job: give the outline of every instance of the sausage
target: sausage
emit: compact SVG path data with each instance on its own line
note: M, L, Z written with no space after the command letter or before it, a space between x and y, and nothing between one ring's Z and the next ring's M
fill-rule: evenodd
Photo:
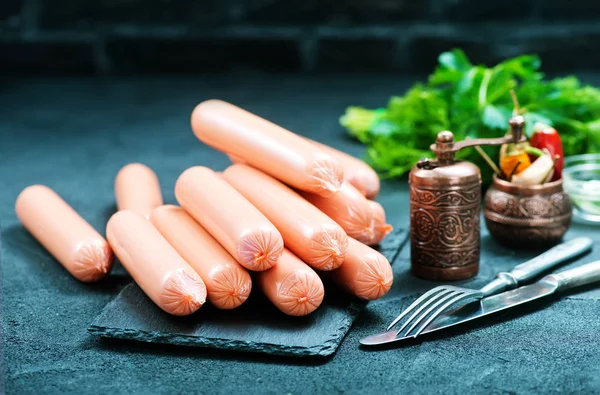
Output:
M191 314L198 310L206 301L206 288L204 283L191 267L175 250L150 222L140 215L128 210L123 210L114 214L110 219L107 225L107 237L110 244L120 261L136 282L157 306L169 314L183 316Z
M375 171L368 165L360 159L321 143L312 140L308 140L320 149L329 154L341 164L343 169L344 179L351 183L354 186L365 196L369 199L373 199L378 195L380 188L380 182L379 177Z
M347 255L343 265L337 269L330 273L334 281L349 292L360 298L368 300L374 300L379 298L386 294L392 286L393 280L393 275L391 266L387 259L379 252L363 244L356 240L349 238Z
M303 316L309 314L318 308L322 302L324 297L324 286L319 276L307 265L289 251L289 250L285 249L277 265L266 271L256 273L255 278L257 284L268 298L279 310L288 315L295 316Z
M342 227L349 237L352 237L368 245L375 245L379 243L393 230L392 226L386 223L386 218L384 209L380 204L374 201L366 199L357 188L345 180L339 191L331 196L325 197L305 192L300 191L301 195L335 221ZM245 164L242 160L234 156L229 155L229 159L234 164Z
M375 245L379 243L393 230L392 226L386 223L386 217L385 212L382 206L377 202L368 200L368 204L370 205L372 211L373 225L373 239L365 244L371 245Z
M242 159L234 155L227 155L232 164L247 164Z
M257 271L265 270L275 265L283 250L283 240L281 235L274 225L254 206L219 175L210 169L198 166L185 170L176 182L175 193L177 200L182 207L197 221L244 267L250 270Z
M151 216L151 222L171 245L198 274L206 285L208 300L216 307L222 309L232 309L238 307L246 301L250 293L252 286L250 275L214 238L180 207L165 205L155 209Z
M209 100L199 104L192 113L191 122L194 133L200 140L218 150L238 158L250 165L298 189L326 196L337 191L340 187L343 177L342 166L330 155L317 148L301 137L281 127L229 103L217 100Z
M245 165L232 165L224 171L223 177L263 213L279 230L287 247L302 260L314 268L321 270L332 270L342 265L347 247L347 236L342 228L331 219L291 189L273 178L257 170Z
M132 163L123 167L118 173L115 179L115 194L118 210L131 210L149 219L153 209L162 205L163 201L162 194L158 178L154 172L148 167L139 163Z
M40 185L34 185L26 188L20 193L16 201L15 208L17 216L26 229L30 232L69 273L82 282L92 282L100 280L111 271L114 258L113 252L105 239L55 192L46 186Z
M374 237L374 232L373 228L374 224L372 209L367 200L357 189L347 182L344 182L340 190L336 193L328 197L324 197L308 193L300 193L303 197L341 226L348 236L356 239L364 243L371 243Z

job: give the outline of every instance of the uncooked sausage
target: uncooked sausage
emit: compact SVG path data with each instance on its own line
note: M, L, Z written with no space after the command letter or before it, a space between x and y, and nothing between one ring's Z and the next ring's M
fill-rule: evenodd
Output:
M302 260L314 268L321 270L332 270L340 266L343 262L347 247L347 236L342 228L330 218L288 187L264 173L245 165L232 165L224 171L223 177L263 213L279 230L287 247Z
M114 255L107 241L54 191L44 185L34 185L24 189L17 198L15 207L17 216L24 226L50 253L67 270L76 278L84 282L91 282L99 280L109 273L112 267Z
M148 219L154 208L161 206L163 202L162 194L158 178L154 172L148 167L139 163L132 163L123 167L117 174L114 187L117 206L118 210L130 210L138 213Z
M280 310L286 314L294 316L303 316L309 314L319 307L324 297L324 287L322 282L318 275L307 265L285 248L282 256L276 266L266 271L256 273L255 277L258 285L262 290L270 301Z
M373 212L368 200L353 186L345 181L338 192L327 197L301 192L302 196L341 226L348 236L356 239L364 243L371 243L374 237L374 231Z
M372 201L368 201L369 207L370 205L372 211L373 225L373 238L370 242L365 244L371 245L375 245L381 242L393 229L391 225L386 223L386 217L385 212L383 208L378 202Z
M378 299L387 293L391 287L393 282L393 275L391 266L387 259L379 252L349 237L347 254L343 265L331 273L331 277L341 286L351 293L363 299L370 300Z
M198 166L185 170L176 182L175 193L177 200L182 207L197 221L244 267L250 270L257 271L265 270L275 265L283 250L283 240L281 234L270 221L239 192L225 181L222 176L205 167Z
M199 104L192 113L191 122L194 133L200 140L218 150L238 158L250 165L298 189L326 196L338 190L343 179L343 172L341 164L331 156L296 134L229 103L218 100L209 100Z
M122 210L113 215L108 223L106 232L109 243L122 264L140 287L154 303L166 312L175 315L182 316L191 314L198 310L206 301L206 287L202 280L192 268L175 250L151 223L140 215L128 210Z
M369 199L373 199L378 195L380 188L380 181L377 174L369 165L357 158L327 145L312 140L308 140L317 147L328 153L332 156L342 165L345 179L353 185L365 196Z
M222 309L232 309L238 307L246 301L250 293L252 286L250 275L206 230L181 208L171 205L165 205L155 209L151 216L151 222L184 259L200 276L206 285L208 300L216 307Z

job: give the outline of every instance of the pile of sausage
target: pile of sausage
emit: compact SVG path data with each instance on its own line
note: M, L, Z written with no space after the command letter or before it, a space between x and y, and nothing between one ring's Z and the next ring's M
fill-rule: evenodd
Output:
M97 281L110 272L114 254L146 294L163 310L174 315L191 315L207 301L221 309L233 309L245 303L254 283L281 312L296 316L308 315L321 304L325 291L320 275L331 279L356 296L370 300L383 296L392 286L392 269L385 257L369 246L379 243L391 230L382 207L371 199L379 192L379 179L371 168L356 158L297 135L255 115L223 101L209 100L198 105L191 116L192 130L201 141L227 154L234 164L221 173L199 166L185 170L176 181L175 196L180 206L164 205L158 178L152 170L142 164L130 164L120 170L115 179L115 194L119 211L111 217L106 228L107 241L53 191L42 185L31 186L22 191L16 202L16 212L22 223L45 248L77 279L87 282Z

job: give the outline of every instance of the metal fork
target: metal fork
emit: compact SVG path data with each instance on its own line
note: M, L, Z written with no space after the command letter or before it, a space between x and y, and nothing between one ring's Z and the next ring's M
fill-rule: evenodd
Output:
M413 312L398 330L399 335L408 327L403 336L410 336L417 337L432 321L451 307L467 300L476 301L492 295L512 289L536 277L542 273L566 261L591 250L593 243L591 239L582 237L565 242L550 249L539 256L517 266L511 272L500 272L495 279L479 290L446 285L436 287L427 292L417 299L388 326L388 331L403 319Z

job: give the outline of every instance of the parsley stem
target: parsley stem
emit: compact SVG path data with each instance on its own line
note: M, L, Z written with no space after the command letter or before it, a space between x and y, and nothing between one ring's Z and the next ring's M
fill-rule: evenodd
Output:
M490 167L491 167L495 174L500 175L501 175L501 171L498 167L484 150L479 146L473 146L476 150L482 157Z
M520 113L520 109L518 99L514 90L515 89L511 89L510 92L511 97L513 102L513 116L521 114Z
M492 69L486 69L484 73L480 87L478 96L478 100L479 108L482 109L485 107L486 103L488 86L492 76Z

